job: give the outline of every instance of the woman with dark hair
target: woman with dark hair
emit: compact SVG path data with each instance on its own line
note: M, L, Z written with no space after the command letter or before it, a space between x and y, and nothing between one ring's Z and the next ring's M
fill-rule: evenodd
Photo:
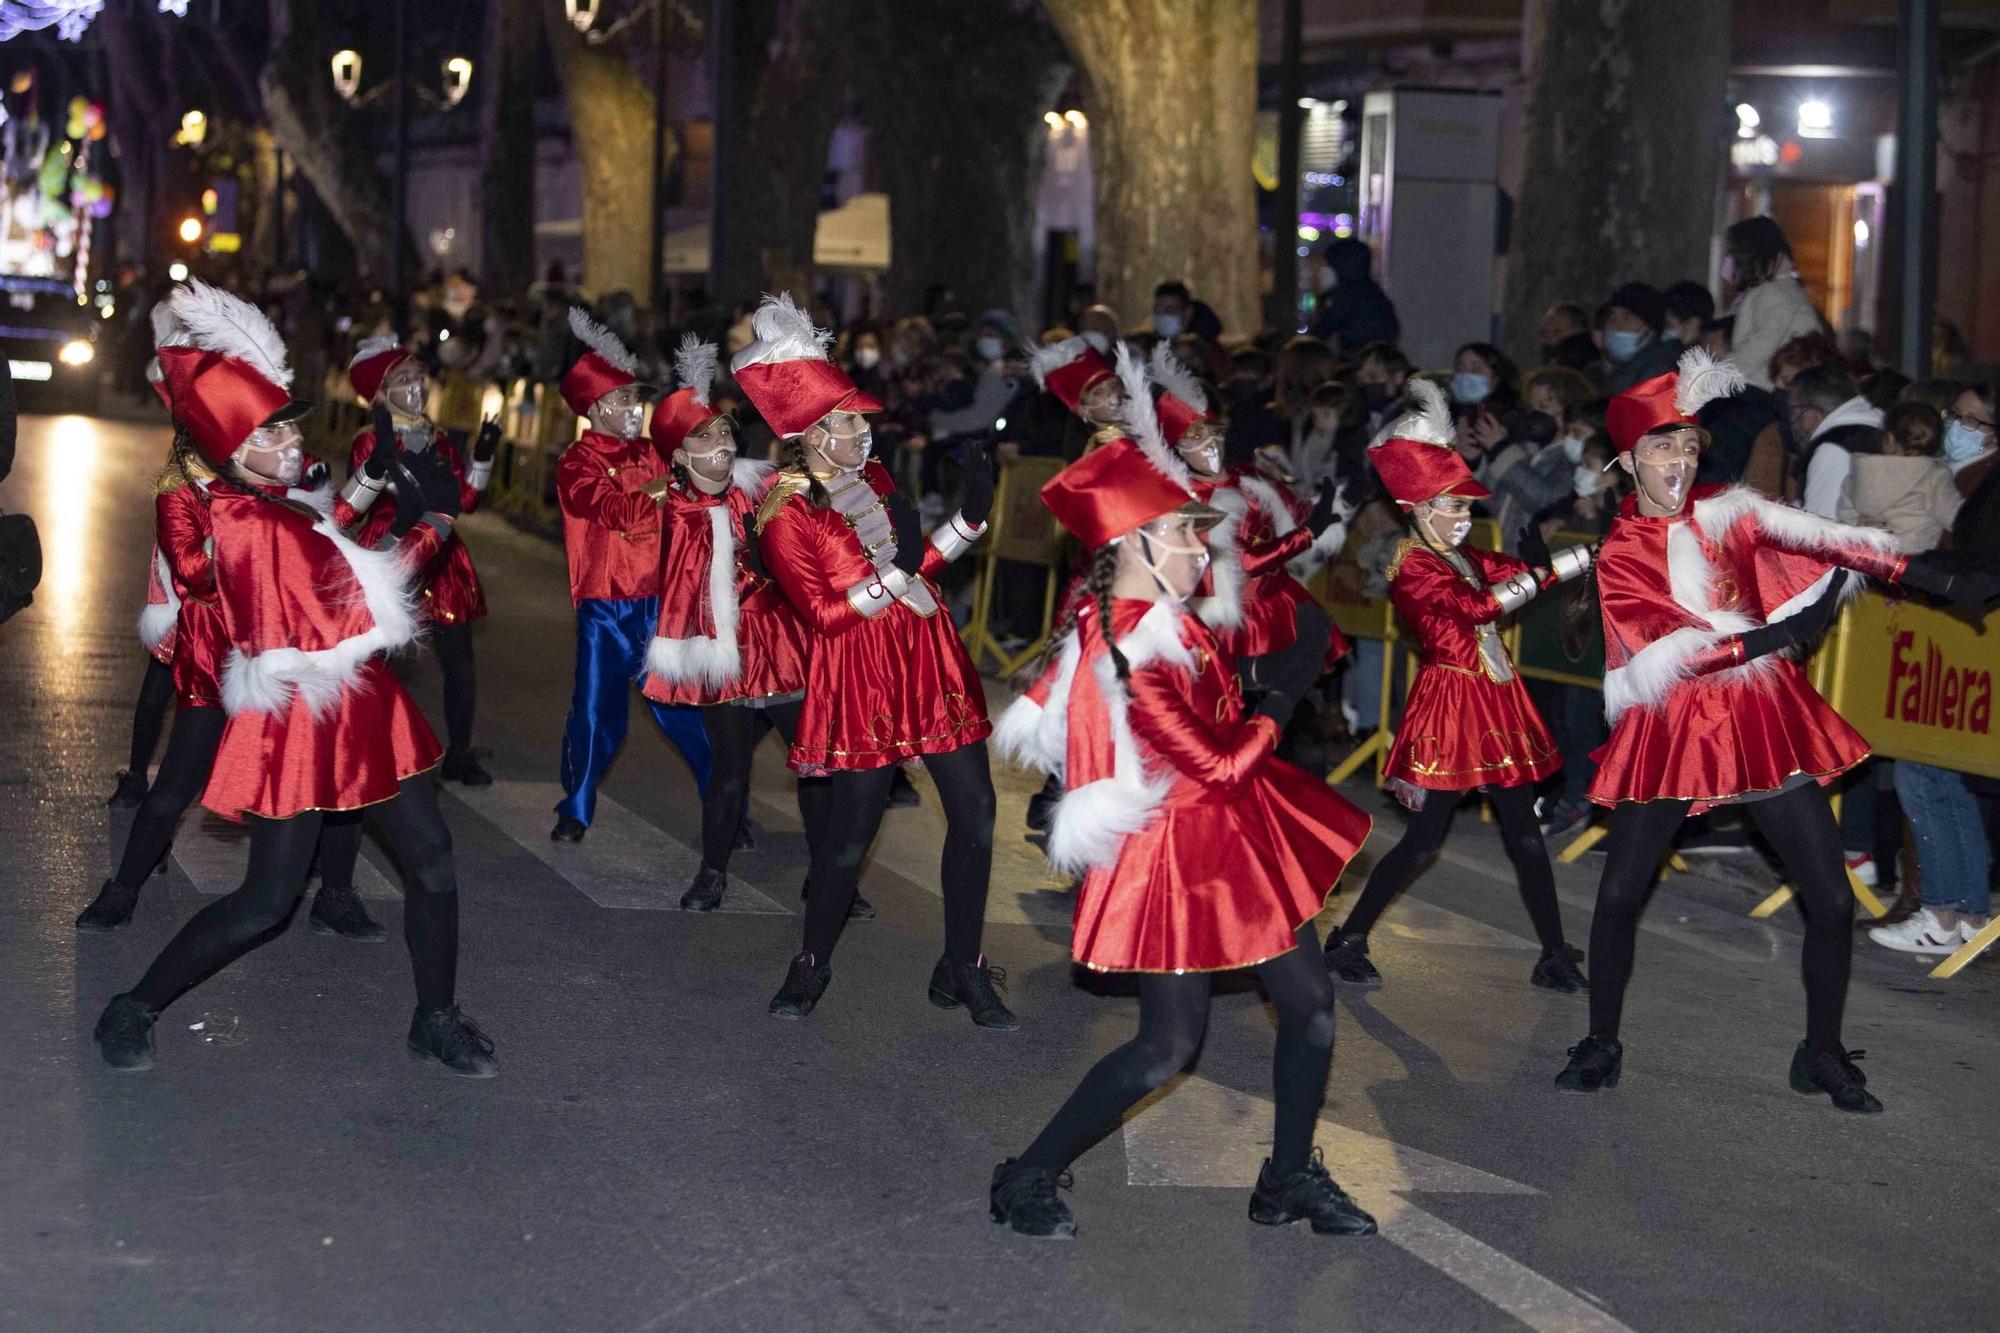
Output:
M1781 346L1802 335L1828 329L1825 321L1805 291L1794 263L1791 247L1781 227L1770 217L1761 215L1739 221L1727 228L1721 274L1725 288L1738 294L1731 312L1734 321L1729 358L1753 386L1772 388L1772 356Z
M1518 371L1513 361L1498 347L1481 341L1461 345L1456 353L1448 391L1457 428L1455 447L1482 485L1492 489L1513 468L1554 435L1552 421L1540 427L1521 406Z

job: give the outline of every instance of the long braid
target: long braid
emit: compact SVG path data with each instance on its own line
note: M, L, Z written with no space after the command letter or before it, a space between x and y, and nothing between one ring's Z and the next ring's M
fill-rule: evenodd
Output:
M1118 559L1117 547L1106 545L1096 553L1087 577L1087 588L1094 595L1099 619L1099 630L1104 639L1118 679L1122 682L1130 682L1130 665L1116 643L1112 619L1111 588L1116 578Z
M815 507L824 508L831 503L829 494L809 466L803 434L782 440L783 460L786 467L797 470L807 478L807 494L809 502Z

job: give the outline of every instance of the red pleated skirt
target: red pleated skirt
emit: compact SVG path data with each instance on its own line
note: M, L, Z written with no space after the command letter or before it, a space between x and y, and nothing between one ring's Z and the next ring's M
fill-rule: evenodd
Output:
M440 624L463 623L486 615L488 611L479 577L464 541L454 532L448 539L433 568L434 572L422 592L422 609L429 620Z
M982 686L944 606L926 618L900 602L879 616L840 633L814 639L797 740L790 750L790 765L801 774L872 769L922 755L947 753L986 738L992 733Z
M1538 782L1561 769L1561 755L1519 677L1502 684L1465 669L1429 664L1421 666L1411 690L1386 769L1387 776L1427 790L1462 791L1489 785L1506 787Z

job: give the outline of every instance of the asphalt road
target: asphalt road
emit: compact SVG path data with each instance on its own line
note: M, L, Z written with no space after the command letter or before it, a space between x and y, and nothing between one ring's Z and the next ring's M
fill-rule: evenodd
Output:
M892 812L863 888L882 913L844 938L828 998L806 1023L774 1022L764 1010L796 945L804 855L778 750L760 755L759 847L738 857L728 911L702 918L673 911L699 833L692 781L660 737L635 725L584 856L545 842L570 678L571 624L558 549L487 517L464 524L496 612L480 629L481 737L500 785L447 800L465 898L460 998L498 1040L503 1076L470 1084L402 1056L411 985L401 945L361 947L296 929L195 990L161 1020L155 1070L114 1075L88 1039L94 1017L201 901L233 884L242 852L217 822L193 815L128 930L79 938L70 921L109 869L114 831L102 802L123 759L142 657L135 635L164 429L73 418L28 418L0 507L36 515L49 556L38 603L0 630L0 1328L1102 1329L1991 1327L2000 986L1990 965L1932 983L1917 962L1860 942L1847 1030L1889 1112L1849 1118L1784 1083L1803 1021L1793 915L1753 923L1746 889L1684 874L1668 880L1645 921L1621 1088L1588 1100L1557 1097L1549 1082L1584 1025L1583 1003L1527 987L1535 952L1496 838L1472 817L1376 938L1387 987L1345 995L1321 1138L1331 1169L1384 1217L1383 1237L1339 1242L1247 1222L1249 1178L1266 1147L1273 1016L1247 982L1223 988L1197 1068L1076 1163L1077 1243L1041 1247L1005 1235L985 1217L990 1166L1024 1145L1090 1062L1131 1033L1135 1004L1114 986L1080 984L1066 961L1067 902L1018 832L1032 777L1005 772L987 947L1026 1026L992 1035L924 1002L940 935L936 807ZM1571 937L1585 939L1597 858L1557 871ZM373 847L372 906L394 922L394 872ZM435 665L420 652L405 667L435 718ZM1383 812L1373 851L1397 833Z

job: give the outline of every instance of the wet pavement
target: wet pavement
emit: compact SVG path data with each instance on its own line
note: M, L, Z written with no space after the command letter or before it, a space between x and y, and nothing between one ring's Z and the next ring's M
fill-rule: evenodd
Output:
M157 1068L128 1076L104 1068L88 1036L97 1013L205 897L233 886L242 846L221 822L192 814L127 930L79 937L70 922L110 868L114 828L102 801L124 760L143 657L135 635L164 429L70 417L23 419L20 458L0 505L37 517L48 566L35 606L0 629L0 1301L0 1328L1103 1329L1969 1327L1991 1322L1992 1111L2000 1088L2000 982L1988 964L1935 983L1917 961L1860 943L1847 1031L1889 1113L1854 1119L1788 1090L1784 1073L1802 1022L1795 918L1749 921L1750 892L1690 874L1672 877L1649 910L1630 1004L1624 1084L1593 1099L1558 1098L1548 1083L1584 1026L1584 1002L1529 989L1534 949L1496 838L1467 813L1445 854L1376 935L1384 989L1345 993L1321 1139L1332 1171L1385 1220L1381 1238L1347 1242L1252 1226L1243 1211L1267 1139L1272 1016L1248 983L1223 986L1198 1066L1075 1165L1078 1243L1041 1247L1003 1234L985 1216L990 1167L1025 1143L1095 1057L1130 1035L1135 1004L1116 984L1080 984L1066 961L1067 900L1019 831L1033 777L1005 771L987 944L1025 1028L993 1035L924 1002L940 935L936 803L891 813L863 887L882 917L849 928L820 1011L794 1025L764 1013L796 942L804 850L777 748L760 754L757 849L736 856L728 910L704 917L675 912L699 834L692 780L639 710L592 837L578 850L546 842L570 672L571 626L559 549L485 515L464 524L496 613L479 628L480 736L499 785L447 798L465 900L460 998L500 1044L502 1077L469 1084L402 1056L411 984L398 942L367 948L295 928L188 995L161 1019ZM1557 870L1571 937L1585 939L1597 858ZM396 872L372 844L362 892L394 923ZM435 719L437 670L421 651L401 667ZM1397 828L1371 791L1353 790L1378 819L1377 853Z

